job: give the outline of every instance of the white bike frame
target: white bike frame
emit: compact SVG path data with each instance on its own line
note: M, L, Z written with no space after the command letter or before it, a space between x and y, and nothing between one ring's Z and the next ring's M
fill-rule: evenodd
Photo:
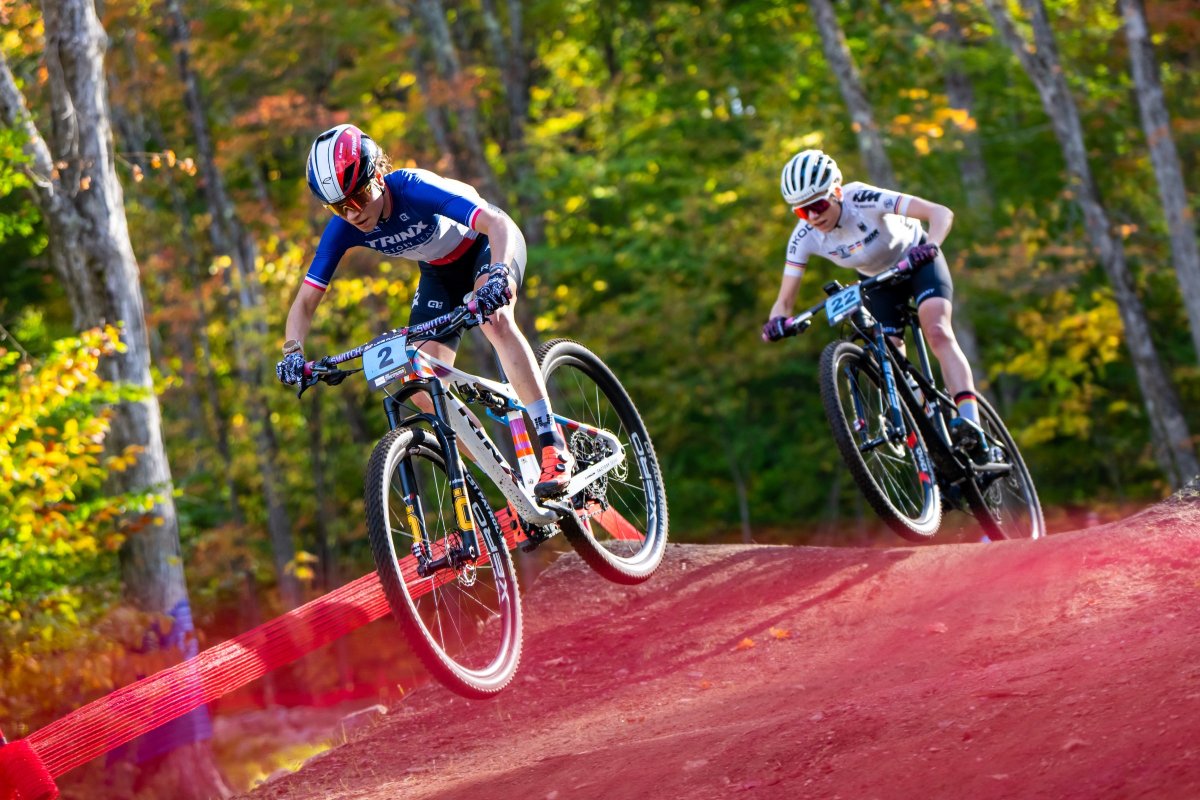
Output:
M523 416L524 408L511 385L487 379L465 372L430 355L411 348L407 353L415 374L404 382L422 378L440 381L446 389L446 405L450 423L459 441L474 458L476 465L485 472L526 522L542 525L554 524L560 518L559 512L540 505L532 490L541 472ZM506 400L505 417L517 455L519 471L514 470L481 426L477 425L463 400L457 395L477 393L481 390ZM565 496L572 496L619 464L625 457L623 444L610 432L555 414L555 421L564 427L564 433L582 431L607 443L613 453L571 477Z

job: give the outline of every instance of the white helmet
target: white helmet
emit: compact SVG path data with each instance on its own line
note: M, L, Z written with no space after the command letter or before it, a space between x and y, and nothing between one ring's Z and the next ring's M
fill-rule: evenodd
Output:
M835 161L821 151L809 149L801 152L792 157L782 171L781 180L781 192L786 202L793 206L802 206L827 195L834 186L839 186L842 181L842 175Z

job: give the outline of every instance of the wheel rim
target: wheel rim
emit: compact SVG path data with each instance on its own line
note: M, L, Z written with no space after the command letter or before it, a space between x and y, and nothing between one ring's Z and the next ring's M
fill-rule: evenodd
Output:
M891 435L890 411L883 392L872 373L859 367L852 358L845 358L837 370L838 398L844 422L847 426L871 477L892 509L918 527L926 525L936 509L933 499L934 487L929 469L921 465L929 460L914 430L914 424L906 408L904 412L909 433L899 438Z
M481 529L476 535L482 552L474 562L465 562L456 569L441 569L426 578L418 575L406 498L401 483L399 469L405 458L412 465L421 502L420 509L433 560L445 556L448 548L462 541L449 480L440 457L424 449L413 448L406 452L398 446L393 452L384 474L388 477L384 492L388 535L403 579L407 601L415 614L408 619L444 664L462 678L479 687L506 683L515 667L518 651L519 625L515 605L518 600L507 557ZM472 505L471 516L477 526L488 524L480 493L470 486L467 493Z
M658 468L642 427L623 417L612 400L580 360L565 357L555 360L546 370L545 378L556 415L610 433L620 442L624 457L619 464L572 498L585 532L601 544L614 559L629 565L637 565L641 559L655 557L651 544L657 538L661 520L656 487ZM577 461L577 472L611 453L603 441L589 435L585 428L564 426L564 433Z

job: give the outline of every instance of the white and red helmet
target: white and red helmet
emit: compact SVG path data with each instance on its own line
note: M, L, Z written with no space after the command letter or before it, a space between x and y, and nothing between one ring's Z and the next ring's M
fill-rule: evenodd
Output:
M381 149L355 125L343 124L330 129L319 135L313 144L308 157L307 166L308 182L311 190L323 204L341 203L372 180L376 174L376 164Z

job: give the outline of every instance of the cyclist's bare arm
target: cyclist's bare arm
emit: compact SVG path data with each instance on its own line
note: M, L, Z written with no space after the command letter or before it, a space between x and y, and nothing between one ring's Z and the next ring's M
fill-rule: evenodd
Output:
M523 259L524 241L523 235L517 225L503 210L489 202L480 212L474 223L476 229L488 236L492 252L492 262L501 262L511 267L516 259Z
M803 276L803 268L798 269L789 265L789 270L782 279L778 297L769 314L768 319L780 316L790 316L798 296L800 284ZM788 274L792 272L797 272L800 274Z
M304 339L309 331L314 314L324 295L322 291L304 282L300 287L289 312L285 328L285 339L303 344Z
M905 215L928 223L928 240L940 247L944 242L952 226L954 214L948 207L912 195L910 201L905 211Z

